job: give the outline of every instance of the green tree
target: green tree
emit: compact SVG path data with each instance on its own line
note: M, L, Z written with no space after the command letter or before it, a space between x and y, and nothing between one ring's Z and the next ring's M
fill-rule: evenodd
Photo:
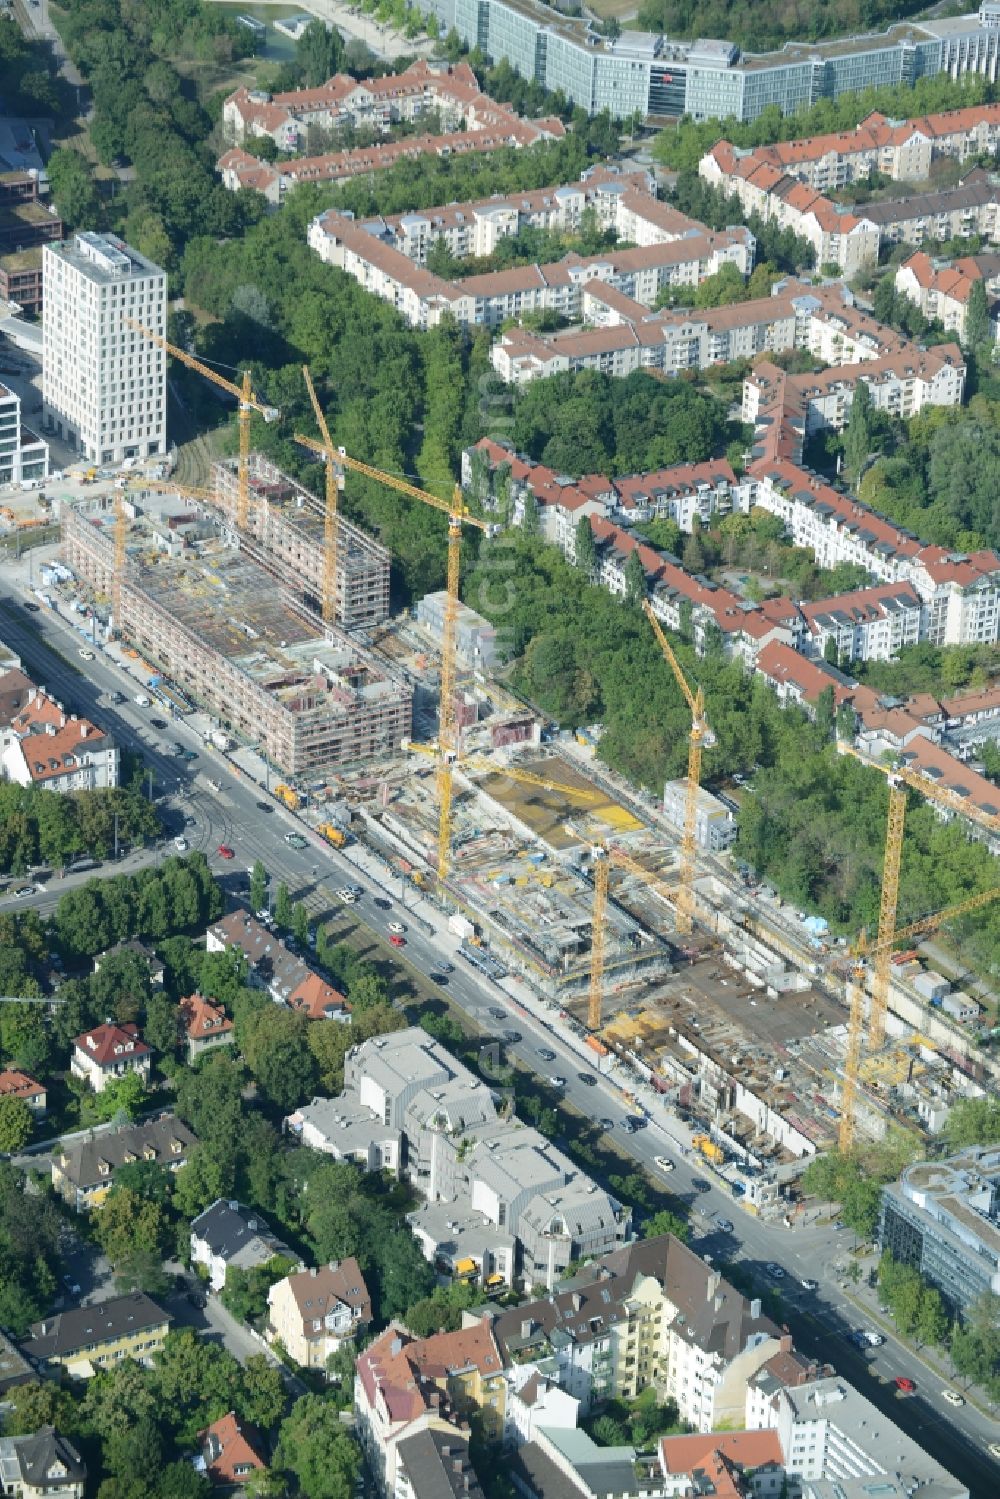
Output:
M577 523L575 534L575 561L578 569L590 579L594 576L597 564L597 548L589 516L582 516Z
M117 1266L139 1252L157 1254L161 1251L166 1225L166 1220L162 1207L154 1201L145 1200L129 1189L115 1185L104 1202L94 1215L94 1234L112 1264Z
M309 1046L308 1031L313 1023L303 1015L272 1004L267 1004L259 1014L243 1048L250 1071L259 1085L270 1100L287 1112L314 1095L318 1079L318 1073L314 1056Z
M137 1071L129 1071L121 1076L110 1080L99 1094L95 1095L92 1105L94 1114L101 1120L111 1120L120 1115L130 1121L134 1121L149 1100L142 1077Z
M268 875L262 861L258 859L253 866L250 882L250 901L251 909L255 912L265 909L267 905Z
M277 1426L287 1408L288 1399L281 1370L273 1365L264 1354L253 1354L248 1357L244 1364L236 1401L237 1412L243 1419L252 1423L262 1430L267 1431Z
M643 1221L641 1232L643 1238L651 1238L670 1233L686 1244L690 1237L690 1228L687 1222L669 1210L661 1209Z
M950 1109L944 1127L944 1135L950 1149L956 1150L971 1144L989 1145L1000 1142L1000 1098L986 1096L982 1098L959 1099Z
M12 1095L0 1096L0 1154L18 1154L29 1138L32 1130L33 1122L32 1112L24 1100Z
M288 887L284 882L278 884L275 904L274 917L277 927L282 931L288 931L292 925L292 907Z
M989 306L985 281L981 279L974 282L970 290L967 302L965 336L964 342L966 349L975 351L985 346L991 346L993 342Z
M849 418L845 429L843 450L845 472L855 484L860 478L872 448L872 412L870 391L865 379L859 379L855 385Z
M637 607L648 597L648 584L645 570L639 553L639 549L635 547L628 557L624 571L625 585L625 602L632 607Z
M45 1425L55 1425L63 1434L75 1432L79 1426L79 1414L71 1393L52 1381L47 1380L41 1383L33 1381L13 1387L4 1394L8 1407L4 1416L4 1435L19 1436L33 1433Z
M165 992L159 991L151 996L146 1004L143 1034L148 1043L165 1058L171 1058L177 1052L181 1037L180 1012L177 1005Z
M296 942L304 949L308 944L309 936L309 913L303 902L295 902L292 913L292 931Z
M280 1427L278 1444L275 1453L275 1465L293 1475L305 1499L351 1499L361 1460L359 1447L341 1424L336 1406L317 1395L309 1394L300 1398Z

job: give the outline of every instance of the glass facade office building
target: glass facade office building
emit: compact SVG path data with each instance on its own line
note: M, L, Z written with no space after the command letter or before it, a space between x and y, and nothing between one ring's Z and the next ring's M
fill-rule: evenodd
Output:
M480 48L495 63L505 58L524 77L535 80L593 114L607 109L620 118L638 112L671 117L755 119L771 105L789 114L820 100L871 87L913 83L917 78L946 72L953 78L976 72L995 82L1000 74L1000 3L984 0L978 14L896 26L883 34L816 44L789 43L780 53L743 57L732 43L716 41L674 43L662 37L629 32L609 43L585 22L564 17L535 0L417 0L424 12L435 14L445 32L454 27L467 46Z
M900 1262L915 1267L955 1310L964 1312L986 1292L1000 1294L1000 1149L972 1146L947 1160L919 1162L905 1169L898 1184L883 1187L880 1212L879 1243Z

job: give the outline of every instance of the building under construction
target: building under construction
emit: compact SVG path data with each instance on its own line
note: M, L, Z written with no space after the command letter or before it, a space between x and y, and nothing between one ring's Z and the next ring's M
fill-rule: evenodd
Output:
M261 547L260 564L295 591L301 592L318 614L322 608L324 580L324 503L257 452L250 455L247 530ZM376 625L389 616L391 553L356 525L338 514L336 524L335 618L348 630ZM232 458L212 465L212 482L218 507L231 523L235 524L238 500L238 461Z
M255 560L223 539L217 520L196 503L158 496L147 505L125 502L130 519L118 625L120 634L171 681L234 732L256 744L289 778L349 766L394 753L411 728L411 688L387 664L332 625L324 624L290 588L279 585ZM111 595L114 558L114 509L101 498L88 507L63 507L63 544L68 565L97 591Z

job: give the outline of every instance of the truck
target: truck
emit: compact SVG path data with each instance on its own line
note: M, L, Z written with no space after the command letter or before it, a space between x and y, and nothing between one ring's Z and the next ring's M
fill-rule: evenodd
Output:
M232 747L233 741L231 736L221 729L213 729L206 736L206 740L221 751L226 752Z
M347 842L347 835L339 828L328 822L323 822L318 825L316 830L322 838L335 848L339 849L344 847Z
M299 804L299 798L296 792L290 787L283 783L277 783L273 789L273 793L276 798L283 802L288 809L294 811L298 810Z
M476 931L473 923L459 913L453 913L448 919L448 929L454 935L464 940L472 939Z
M696 1134L693 1138L693 1146L708 1162L717 1167L722 1165L725 1160L725 1154L721 1147L704 1134Z

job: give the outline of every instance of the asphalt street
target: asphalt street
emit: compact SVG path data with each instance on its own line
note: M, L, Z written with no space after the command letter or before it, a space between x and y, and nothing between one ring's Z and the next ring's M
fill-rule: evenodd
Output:
M502 986L481 977L464 962L440 915L420 900L416 910L439 927L431 937L400 904L400 885L357 843L338 854L272 801L269 814L258 809L265 793L201 741L180 719L157 732L149 718L167 715L161 705L142 709L131 700L141 687L99 650L94 660L79 659L82 638L66 619L49 611L31 615L20 606L27 594L8 575L0 584L0 638L23 656L28 669L65 703L107 727L122 745L142 751L175 823L189 816L194 824L184 830L192 848L202 849L231 897L245 889L248 870L259 857L276 885L284 881L295 899L303 899L314 917L329 915L338 904L335 892L347 883L361 884L364 890L349 915L384 943L390 919L406 924L406 947L394 956L426 977L440 972L443 961L455 964L443 993L489 1037L516 1029L523 1039L509 1049L520 1063L540 1076L565 1078L564 1101L586 1118L610 1119L618 1146L688 1207L698 1252L744 1263L760 1284L780 1290L789 1326L803 1352L832 1363L982 1499L1000 1489L1000 1466L985 1449L1000 1438L1000 1426L969 1403L955 1410L941 1398L944 1383L891 1335L882 1347L862 1355L844 1336L865 1322L847 1295L835 1265L850 1249L849 1235L827 1222L789 1228L749 1216L702 1166L680 1153L687 1130L660 1105L647 1127L630 1136L621 1127L625 1115L633 1111L618 1086L599 1076L553 1013L528 1013ZM29 902L0 898L0 909L33 904L47 913L70 882L55 879ZM891 1380L903 1373L917 1385L916 1395L901 1397ZM174 757L169 747L175 739L198 753L191 764ZM309 847L296 851L283 836L294 828L310 837ZM675 1169L664 1179L653 1162L656 1155L670 1155ZM228 862L216 853L220 845L231 847L236 857ZM785 1271L780 1280L770 1277L766 1267L773 1262ZM129 695L121 707L109 701L115 689ZM816 1292L801 1287L802 1277L820 1282ZM719 1219L735 1223L732 1235L719 1230ZM580 1081L581 1072L598 1079L593 1086ZM553 1061L539 1056L542 1049L556 1053ZM66 659L52 656L47 641Z

